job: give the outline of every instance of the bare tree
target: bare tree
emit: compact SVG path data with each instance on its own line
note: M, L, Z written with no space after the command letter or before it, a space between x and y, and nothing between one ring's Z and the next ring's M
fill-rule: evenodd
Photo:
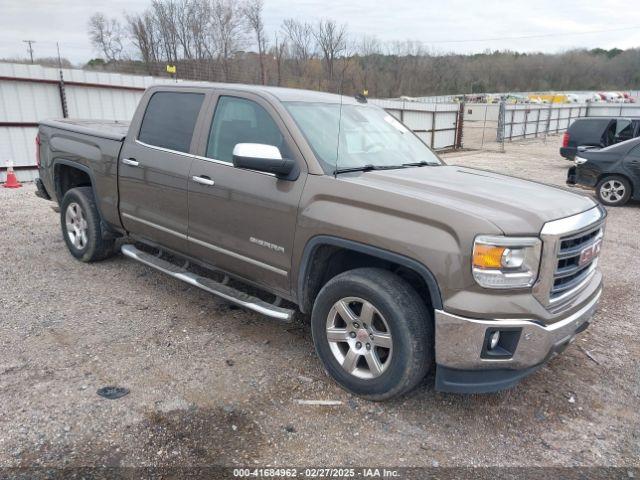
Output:
M121 59L123 48L123 30L119 22L114 18L109 19L103 13L96 13L90 17L88 25L88 31L91 42L94 48L102 53L108 62L115 61Z
M316 40L323 54L326 69L329 82L332 83L334 79L334 72L336 59L345 51L347 39L346 25L338 25L334 20L321 20L318 24L316 31L314 33Z
M300 77L305 77L307 72L308 63L315 54L315 43L312 25L290 18L283 20L282 29L288 39L289 47L289 53L293 58L296 69L295 74Z
M285 56L287 52L287 42L283 39L279 39L277 33L276 33L274 42L273 53L274 58L276 62L277 78L277 86L281 86L283 78L283 61Z
M150 0L151 6L144 13L126 16L126 32L141 62L123 59L123 31L118 21L101 14L94 15L88 25L91 42L108 62L93 61L87 67L118 71L164 73L164 62L177 62L182 78L267 83L271 81L279 85L337 91L349 94L366 89L375 97L417 96L453 93L479 93L490 91L572 90L616 90L637 87L640 77L640 49L613 49L573 50L559 54L521 53L506 51L487 51L471 55L449 54L426 50L420 42L398 41L383 45L373 37L363 37L353 42L347 34L346 27L331 20L322 20L316 28L295 19L284 19L280 32L267 33L262 19L263 0ZM257 55L242 53L247 44L250 31Z
M172 0L152 0L152 9L156 25L159 35L161 48L164 54L163 56L168 62L173 63L179 58L178 51L180 42L178 36L175 20L178 15L178 5L176 1Z
M143 13L135 15L127 15L128 33L134 45L138 50L142 59L145 64L148 73L153 74L152 65L159 61L159 40L157 31L152 12L148 10Z
M193 38L191 26L194 19L192 11L196 2L195 0L177 0L173 21L175 34L182 50L182 58L189 60L193 58Z
M267 42L265 34L264 25L262 14L264 4L263 0L248 0L244 7L243 11L249 26L253 31L258 49L260 69L260 79L262 84L266 85L265 53L267 46Z
M210 49L209 44L214 42L211 36L211 5L208 0L191 0L189 10L189 27L193 45L194 56L196 60L202 60L206 58L208 50Z
M225 81L230 81L231 59L237 52L243 48L246 40L244 36L245 25L239 6L232 0L213 0L214 4L212 9L213 17L213 27L217 44L217 48L218 56L222 64Z
M364 35L357 44L356 50L358 55L362 73L361 78L361 85L363 89L370 89L374 85L369 85L375 77L375 72L381 52L381 46L379 40L373 36Z

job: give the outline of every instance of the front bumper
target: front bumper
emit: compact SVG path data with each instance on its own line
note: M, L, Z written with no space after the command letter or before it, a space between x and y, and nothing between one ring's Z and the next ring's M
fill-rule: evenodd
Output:
M440 310L435 311L435 344L437 369L436 378L436 388L441 391L461 393L483 393L501 390L512 386L525 376L531 373L571 343L576 335L587 328L596 309L602 291L601 287L582 308L566 317L546 326L532 320L507 319L493 320L482 320L463 317ZM497 330L503 332L503 337L510 339L502 355L492 355L487 350L487 341L489 334Z

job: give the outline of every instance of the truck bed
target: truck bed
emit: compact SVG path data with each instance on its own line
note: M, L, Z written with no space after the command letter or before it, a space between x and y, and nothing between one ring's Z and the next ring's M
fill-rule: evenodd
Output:
M39 123L51 127L98 137L119 141L123 141L127 134L130 122L126 121L114 120L66 119L57 119L53 120L45 120Z
M64 175L64 168L72 168L82 171L87 177L79 184L92 184L98 208L104 221L111 225L119 226L117 173L119 154L128 131L129 122L92 120L64 119L62 120L47 120L40 122L39 128L40 150L40 178L45 189L54 201L60 202L55 185L56 175ZM77 173L74 182L79 181Z

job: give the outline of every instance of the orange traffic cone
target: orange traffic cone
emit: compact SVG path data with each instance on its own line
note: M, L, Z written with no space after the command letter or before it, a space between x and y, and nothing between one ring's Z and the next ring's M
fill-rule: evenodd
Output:
M3 185L4 188L18 188L22 187L21 183L19 182L18 181L13 169L14 168L10 166L7 170L7 177L6 181Z

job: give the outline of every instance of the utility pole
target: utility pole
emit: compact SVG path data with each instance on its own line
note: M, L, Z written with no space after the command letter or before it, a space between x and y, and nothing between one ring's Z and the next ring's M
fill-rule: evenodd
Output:
M33 54L33 49L32 44L37 42L31 40L23 40L23 42L28 44L28 49L30 56L30 63L32 64L34 63Z

